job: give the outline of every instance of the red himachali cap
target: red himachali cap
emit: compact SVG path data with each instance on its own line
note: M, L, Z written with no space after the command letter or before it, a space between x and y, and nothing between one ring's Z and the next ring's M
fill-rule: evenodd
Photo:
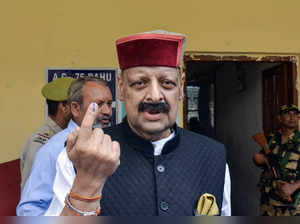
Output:
M159 66L176 67L180 67L183 56L185 44L185 36L181 34L171 33L164 31L152 31L154 32L136 34L118 39L116 43L120 69L124 70L131 67L142 66Z

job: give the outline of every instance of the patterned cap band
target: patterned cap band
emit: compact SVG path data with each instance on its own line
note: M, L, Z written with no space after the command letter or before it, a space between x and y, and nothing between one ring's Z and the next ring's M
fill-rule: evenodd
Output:
M291 111L296 111L298 113L300 113L300 112L297 106L292 104L288 104L286 105L282 105L280 108L280 114L281 114Z

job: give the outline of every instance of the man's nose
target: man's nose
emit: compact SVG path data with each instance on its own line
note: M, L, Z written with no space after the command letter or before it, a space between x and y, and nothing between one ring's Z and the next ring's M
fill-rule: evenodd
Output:
M149 102L159 102L163 100L163 93L162 95L161 87L157 81L153 82L149 85L149 87L147 92L146 101Z
M289 116L295 118L299 116L298 114L292 112L288 114L291 115Z
M110 105L106 103L105 103L101 105L100 109L100 113L111 116L112 112L112 108L111 105Z

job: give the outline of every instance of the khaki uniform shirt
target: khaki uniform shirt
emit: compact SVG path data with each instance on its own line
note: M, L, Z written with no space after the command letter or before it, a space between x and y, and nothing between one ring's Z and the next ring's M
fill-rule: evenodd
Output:
M20 158L21 166L21 175L22 179L21 184L21 188L22 190L30 174L32 166L34 161L35 155L42 146L55 134L62 130L60 126L53 120L49 117L48 118L45 124L31 135L26 141L22 149Z

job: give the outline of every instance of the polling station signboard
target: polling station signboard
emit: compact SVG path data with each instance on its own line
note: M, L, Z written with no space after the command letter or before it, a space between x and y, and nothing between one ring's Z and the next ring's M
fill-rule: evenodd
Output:
M117 123L117 114L116 87L117 71L119 71L115 68L93 68L89 69L85 68L86 69L64 68L48 68L46 72L46 81L47 83L59 78L66 77L71 77L77 79L83 77L92 77L101 78L107 82L112 93L113 98L112 111L113 112L112 117L111 124L113 125Z

